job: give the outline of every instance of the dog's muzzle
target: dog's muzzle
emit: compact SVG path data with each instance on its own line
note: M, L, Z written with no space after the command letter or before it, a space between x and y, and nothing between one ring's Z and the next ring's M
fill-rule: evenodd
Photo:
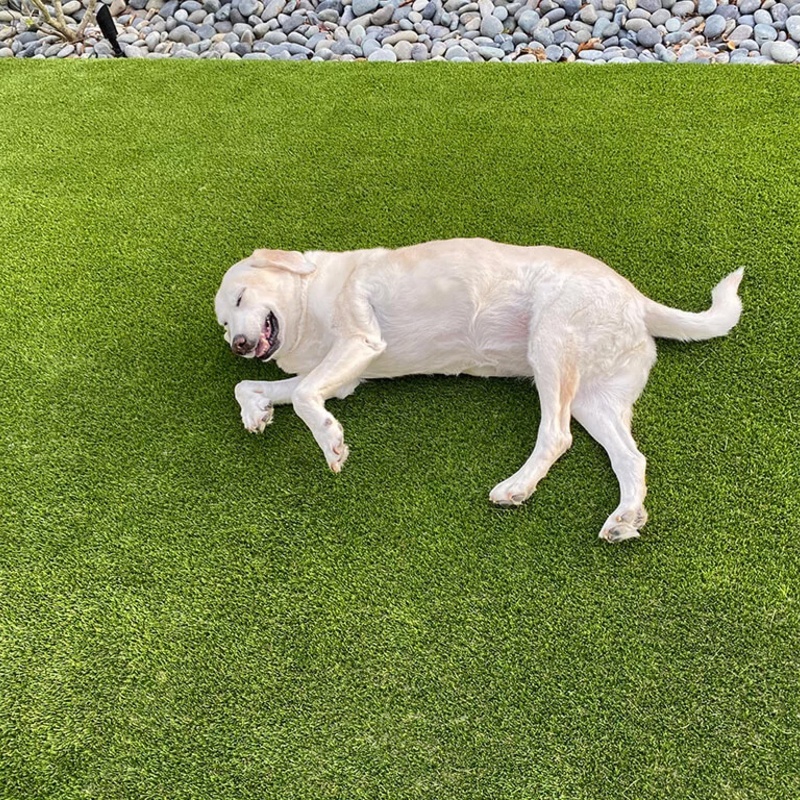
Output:
M272 357L281 344L278 335L279 325L274 313L270 312L263 325L258 341L249 340L245 335L236 335L231 342L231 349L235 354L246 357L254 357L260 360L265 361Z

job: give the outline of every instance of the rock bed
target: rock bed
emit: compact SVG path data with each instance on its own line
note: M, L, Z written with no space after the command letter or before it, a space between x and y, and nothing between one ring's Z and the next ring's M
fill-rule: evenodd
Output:
M800 1L748 0L726 3L709 0L532 0L525 2L448 0L206 0L113 0L110 5L119 31L119 42L127 57L245 60L377 61L544 62L630 63L635 62L764 63L800 63ZM96 27L88 27L85 41L71 44L43 31L32 30L20 14L0 4L0 57L37 58L113 58L113 50ZM70 0L62 8L76 26L84 14L85 2Z

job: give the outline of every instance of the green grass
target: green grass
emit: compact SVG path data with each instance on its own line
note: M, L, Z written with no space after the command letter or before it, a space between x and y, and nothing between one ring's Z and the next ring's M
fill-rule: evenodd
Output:
M37 798L309 798L481 798L797 798L800 794L800 498L798 369L800 318L800 70L755 68L403 67L0 62L0 797ZM650 520L642 540L613 548L598 541L597 531L616 502L616 484L603 451L576 426L574 445L521 510L491 508L487 491L517 468L532 447L539 413L534 392L526 382L417 377L365 385L351 398L329 404L345 427L352 454L341 476L330 474L310 434L287 407L262 438L243 432L232 392L236 380L279 372L232 358L214 320L212 299L223 270L256 247L347 249L461 235L574 247L601 257L656 300L696 311L707 306L714 282L744 264L743 320L728 338L688 345L666 342L634 417L634 432L649 460Z

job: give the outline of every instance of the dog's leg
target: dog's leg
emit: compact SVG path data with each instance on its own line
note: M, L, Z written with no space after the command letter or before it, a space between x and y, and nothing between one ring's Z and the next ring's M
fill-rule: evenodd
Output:
M501 505L519 505L528 498L556 460L571 446L572 439L570 431L571 403L578 387L578 373L574 367L550 363L544 353L536 357L531 356L541 408L541 418L534 450L523 466L512 476L494 487L490 494L491 501Z
M296 414L306 423L323 452L332 471L339 472L348 455L348 448L344 442L342 426L325 408L324 403L330 397L347 395L358 383L367 365L384 351L386 343L377 336L354 336L339 340L320 364L299 382L291 397Z
M616 401L612 392L580 392L573 404L573 415L586 430L607 452L620 485L620 501L616 510L609 517L598 535L604 540L614 543L639 536L639 530L647 521L647 514L643 504L646 493L645 475L646 459L637 447L630 430L632 405L624 401Z
M294 392L301 380L301 376L287 379L275 381L253 381L247 380L239 382L235 388L235 397L241 408L241 418L246 430L255 433L261 433L272 420L274 405L290 403Z

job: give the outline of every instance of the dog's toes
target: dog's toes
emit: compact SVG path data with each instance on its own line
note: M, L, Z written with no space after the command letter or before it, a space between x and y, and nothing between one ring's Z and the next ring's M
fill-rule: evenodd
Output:
M495 504L503 506L516 506L521 505L530 494L514 482L504 481L493 488L489 496L490 501Z
M640 537L640 531L629 523L623 522L617 524L610 528L605 528L600 532L599 537L608 542L614 544L622 542L631 539Z
M599 537L610 543L618 543L629 539L641 537L639 529L647 522L647 513L643 506L635 509L624 511L617 510L607 521L600 533Z
M265 404L261 407L255 406L242 411L242 419L245 429L252 433L262 433L265 429L267 425L271 424L273 416L273 408L270 404Z
M349 447L342 441L339 446L333 449L333 452L335 457L329 461L329 467L333 472L338 474L341 470L349 454Z

